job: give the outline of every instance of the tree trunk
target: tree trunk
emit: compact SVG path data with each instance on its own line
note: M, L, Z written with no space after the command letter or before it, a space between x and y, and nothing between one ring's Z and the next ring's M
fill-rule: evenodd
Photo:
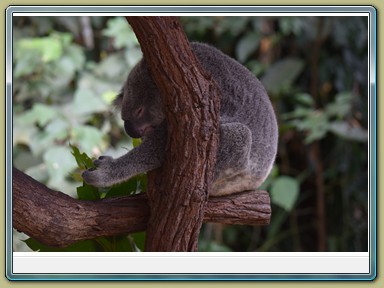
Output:
M208 190L212 181L216 154L218 146L218 118L220 107L220 93L216 84L210 76L203 68L191 50L189 43L177 18L173 17L126 17L133 29L141 45L142 50L152 76L160 91L168 126L168 144L166 150L165 162L162 168L149 173L148 195L150 210L150 217L147 229L146 251L196 251L199 232L203 221L204 210L208 197Z
M87 201L74 199L65 194L50 189L17 169L13 169L13 218L13 227L46 245L54 247L64 247L81 240L91 239L102 236L125 235L131 233L145 230L149 219L149 209L146 193L132 196L118 197L94 201ZM268 225L271 213L270 206L270 201L268 193L263 191L247 191L239 194L223 197L216 197L209 200L204 212L204 222L215 222L231 224L260 225Z

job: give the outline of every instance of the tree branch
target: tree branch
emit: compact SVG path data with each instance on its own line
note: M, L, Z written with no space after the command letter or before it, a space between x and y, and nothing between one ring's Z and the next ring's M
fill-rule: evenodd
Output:
M14 168L13 173L13 227L47 245L57 247L64 247L81 240L92 239L101 236L121 235L146 230L149 217L148 199L146 194L140 194L131 196L111 198L95 201L87 201L74 199L63 193L52 190L20 171ZM231 224L258 225L265 225L269 224L271 213L269 196L267 192L261 191L249 191L238 194L224 197L210 198L204 210L204 222L215 222Z

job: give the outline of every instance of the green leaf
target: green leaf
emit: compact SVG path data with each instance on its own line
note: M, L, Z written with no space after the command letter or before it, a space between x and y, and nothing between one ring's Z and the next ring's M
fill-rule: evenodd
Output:
M91 186L85 183L83 183L83 185L77 188L77 193L78 199L83 200L99 200L100 198L100 193L98 189L98 188Z
M80 46L73 44L65 48L66 56L66 57L70 58L72 63L73 63L75 70L81 70L86 60L83 49Z
M147 179L146 174L141 174L134 177L133 177L127 181L113 186L109 188L107 192L105 197L108 198L127 195L137 194L141 192L145 192L147 188Z
M109 240L109 238L114 238L112 237L98 237L100 238L96 238L95 240L102 248L104 252L114 252L113 247L112 241Z
M140 252L143 251L139 248L138 247L135 242L133 238L129 235L128 235L126 239L127 239L131 247L130 248L132 251L136 252Z
M101 150L101 147L103 143L103 132L94 127L90 126L77 126L73 128L72 133L72 138L85 152L90 154L91 153L96 150L98 151Z
M66 56L62 56L55 64L55 75L59 76L61 76L56 78L51 81L53 83L59 83L57 84L67 83L72 79L76 70L76 63L73 62L72 59Z
M36 51L32 51L29 53L27 53L23 51L18 51L17 46L15 49L15 56L16 62L15 60L14 75L16 79L17 79L23 76L28 75L35 74L34 76L40 72L43 66L39 53ZM31 83L26 82L28 83L22 83L23 85L27 85Z
M132 47L130 48L125 50L124 56L127 63L130 67L132 67L138 63L139 61L143 56L141 49L138 47Z
M21 122L32 123L36 123L42 126L46 125L48 122L57 117L58 112L57 111L54 107L48 106L44 104L39 103L35 103L37 104L34 104L32 109L27 112L23 115L18 116L18 121Z
M95 242L96 241L90 240L84 240L71 245L64 250L67 252L89 252L100 251L100 249Z
M115 17L111 19L107 22L107 27L103 32L104 35L115 38L114 39L114 46L117 50L118 49L125 47L132 47L139 44L135 34L130 27L127 22L123 17Z
M303 26L308 26L301 17L279 17L279 21L278 22L281 30L284 35L288 35L292 33L296 35L300 35L301 34L305 27Z
M131 242L132 248L133 251L137 251L135 248L139 249L139 251L144 251L146 238L146 232L144 231L140 232L138 232L130 234L128 237L129 241Z
M325 136L328 131L330 126L329 121L326 114L322 111L318 110L313 112L312 109L303 108L299 107L294 111L290 113L285 114L283 118L288 119L293 116L295 119L288 122L290 124L294 125L297 130L307 132L305 143L308 144L314 141L321 139Z
M259 77L262 73L264 71L265 67L262 63L258 61L253 59L253 60L248 61L245 63L247 68L256 76Z
M40 243L40 242L32 238L30 238L21 241L25 242L28 247L34 251L48 252L52 252L53 249L55 249Z
M346 139L351 140L362 142L367 142L368 140L368 131L358 126L353 126L347 122L345 121L335 121L330 124L329 130L333 133L338 136Z
M71 155L70 151L68 147L60 146L54 146L45 151L43 155L44 162L46 163L49 175L50 175L50 182L53 186L54 183L59 183L65 179L69 174L73 170L77 167L76 162Z
M43 153L52 146L56 146L57 142L61 142L66 140L69 135L68 123L62 119L56 116L55 120L54 119L46 126L44 130L36 130L35 134L32 137L29 146L34 155L39 155Z
M111 54L105 58L99 63L95 72L96 76L99 76L95 80L99 82L105 79L109 81L106 84L110 85L110 82L113 82L123 78L125 80L128 74L127 64L125 60L124 55L118 54ZM96 82L92 85L99 85L101 84ZM119 89L121 84L119 83Z
M84 152L80 154L80 150L75 146L70 144L70 147L72 150L71 154L73 155L77 163L79 168L84 170L85 169L94 168L95 166L92 159Z
M63 52L62 45L59 38L49 36L51 37L46 37L26 39L22 39L17 42L17 44L22 52L26 53L30 50L34 50L39 52L41 56L42 62L48 62L53 61L58 59L62 56Z
M241 62L245 62L250 55L258 48L260 40L260 36L258 34L254 33L248 33L243 37L241 38L236 47L236 58Z
M68 136L68 131L69 127L68 122L61 118L59 118L57 114L56 114L55 118L49 123L48 124L45 128L46 133L56 140L57 141L61 141L65 140Z
M95 95L94 92L89 89L81 88L75 92L74 98L72 104L72 111L77 115L85 115L99 112L103 112L108 110L108 108L107 104L103 101L99 95Z
M35 134L38 133L38 128L33 125L33 124L21 121L19 118L14 118L13 129L13 145L19 144L23 144L28 146L30 145Z
M299 193L299 182L294 178L287 176L279 176L274 182L271 187L271 199L273 203L281 207L287 211L291 211L295 204L297 200Z
M122 236L115 236L107 238L110 239L112 245L111 246L113 252L140 252L140 250L136 245L132 237L124 235L120 235Z
M306 145L307 144L311 143L314 141L322 139L326 134L328 131L329 126L329 122L328 119L324 113L315 113L306 119L304 119L305 123L304 125L307 127L308 134L305 140Z
M278 93L284 89L291 87L294 82L299 75L303 71L304 65L303 60L294 58L286 58L288 59L281 60L272 65L266 72L264 76L261 79L261 81L264 85L267 90L273 93Z
M108 91L104 92L101 96L101 97L105 103L109 106L110 105L112 105L113 101L116 99L117 93L113 91Z
M314 100L312 96L310 94L306 93L299 93L295 95L295 102L301 105L308 107L314 107Z
M58 248L45 245L36 240L32 238L28 238L28 239L22 241L26 243L26 245L34 251L45 252L93 252L98 250L97 248L97 244L92 240L88 240L80 241L76 243L72 244L67 247L63 248Z
M325 109L325 112L329 117L334 116L341 118L345 117L350 111L352 106L352 94L349 92L346 92L336 95L335 101L327 105Z
M24 171L25 173L33 178L38 181L43 183L47 183L49 179L49 175L45 165L44 164L40 164L35 166L30 167Z
M300 107L300 106L295 109L295 110L291 112L285 113L281 116L283 120L295 119L296 118L309 117L312 112L313 114L313 109L309 109L305 107Z
M132 138L132 143L134 148L135 147L139 146L142 142L141 138Z

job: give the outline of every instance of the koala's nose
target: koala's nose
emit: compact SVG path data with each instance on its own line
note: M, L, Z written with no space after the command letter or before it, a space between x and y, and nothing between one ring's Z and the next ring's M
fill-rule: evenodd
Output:
M132 123L128 121L124 121L124 128L126 132L130 137L135 138L141 138L142 134L142 130L141 132L140 129L136 129L136 128Z

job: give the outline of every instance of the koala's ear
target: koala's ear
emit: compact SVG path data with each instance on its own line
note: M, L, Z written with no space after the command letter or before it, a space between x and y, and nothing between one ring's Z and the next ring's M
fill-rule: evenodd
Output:
M113 101L112 104L113 105L115 109L119 109L120 110L122 105L123 95L123 91L120 91L120 92Z

